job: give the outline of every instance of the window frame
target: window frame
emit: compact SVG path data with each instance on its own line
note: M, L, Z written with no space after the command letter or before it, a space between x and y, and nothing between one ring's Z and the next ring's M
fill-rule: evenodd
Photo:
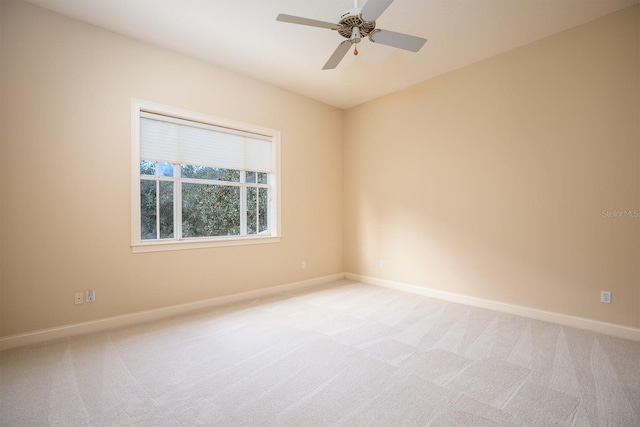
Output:
M245 245L277 243L281 241L281 196L280 145L280 131L273 129L222 118L150 102L134 98L131 102L131 245L132 253L165 251ZM140 119L143 112L151 113L227 129L238 132L256 134L269 137L271 141L271 153L272 171L269 175L269 200L268 234L259 234L228 236L197 237L177 239L144 240L141 237L140 183L141 179L140 168ZM241 199L241 203L245 205L246 201ZM180 209L180 205L173 208ZM245 217L240 221L246 221Z

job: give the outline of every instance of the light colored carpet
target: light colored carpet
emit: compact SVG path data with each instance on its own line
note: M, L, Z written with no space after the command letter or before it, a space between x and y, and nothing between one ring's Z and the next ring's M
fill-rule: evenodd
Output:
M543 426L640 426L640 343L344 280L318 288L286 293L157 322L6 351L0 355L0 425L5 426L103 426L183 426L200 425L233 426L483 426L506 425Z

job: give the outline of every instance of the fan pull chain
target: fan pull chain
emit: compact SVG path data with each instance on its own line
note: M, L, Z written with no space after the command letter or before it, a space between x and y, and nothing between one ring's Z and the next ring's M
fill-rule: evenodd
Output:
M358 53L357 47L358 46L354 44L354 56L357 56L359 52Z

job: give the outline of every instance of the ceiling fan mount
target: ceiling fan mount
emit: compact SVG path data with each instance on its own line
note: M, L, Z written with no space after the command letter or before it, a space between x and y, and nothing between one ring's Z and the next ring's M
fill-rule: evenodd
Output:
M340 43L323 68L324 70L336 68L351 46L361 42L362 37L368 37L371 42L382 44L414 52L419 51L427 40L419 37L376 28L376 21L394 0L368 0L364 7L359 8L355 0L355 7L343 13L337 23L322 21L285 14L279 14L276 20L284 22L329 29L337 31L341 36L348 39ZM358 55L357 47L353 54Z
M354 8L342 14L337 24L341 26L336 31L345 38L351 39L353 33L353 29L357 27L362 37L367 37L371 32L375 30L376 22L374 21L363 21L360 8Z

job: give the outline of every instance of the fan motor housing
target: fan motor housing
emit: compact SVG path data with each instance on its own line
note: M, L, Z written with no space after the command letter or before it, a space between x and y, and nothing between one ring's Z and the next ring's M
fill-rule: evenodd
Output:
M357 26L360 30L361 37L366 37L375 29L376 23L375 21L362 21L361 8L353 8L342 14L338 23L341 27L336 31L345 38L350 39L352 35L352 29Z

